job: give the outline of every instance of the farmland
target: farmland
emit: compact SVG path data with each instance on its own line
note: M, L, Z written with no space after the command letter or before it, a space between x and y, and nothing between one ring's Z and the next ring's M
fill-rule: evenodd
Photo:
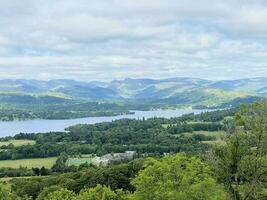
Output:
M74 165L74 166L78 166L85 163L92 164L96 163L95 162L94 158L90 156L86 155L81 156L83 157L71 158L68 159L66 164L69 166Z
M41 158L27 159L9 160L1 160L0 163L0 168L5 167L15 168L19 168L20 166L29 168L30 169L34 167L40 167L44 166L46 168L51 168L55 162L57 158L58 157L51 157L49 158Z
M34 145L36 142L33 140L17 140L13 139L13 140L4 141L0 141L0 148L3 146L7 146L11 144L12 144L16 147L22 146L25 145Z

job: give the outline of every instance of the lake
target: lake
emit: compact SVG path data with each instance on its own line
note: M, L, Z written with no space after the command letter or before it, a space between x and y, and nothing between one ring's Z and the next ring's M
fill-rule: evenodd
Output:
M184 109L178 109L176 110L165 110L143 111L135 111L134 110L135 114L129 115L124 115L104 117L91 117L74 119L60 120L46 120L38 119L34 120L18 121L4 122L0 122L0 137L8 136L12 136L19 133L43 133L53 131L64 131L64 129L70 126L78 124L93 124L103 122L111 122L111 121L125 118L130 119L140 119L144 118L146 119L156 117L162 117L167 118L176 117L180 116L184 114L194 113L196 114L209 111L209 110Z

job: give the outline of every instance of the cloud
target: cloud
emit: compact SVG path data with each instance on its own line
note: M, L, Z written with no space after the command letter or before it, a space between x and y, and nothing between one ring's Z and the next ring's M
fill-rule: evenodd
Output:
M267 76L267 2L263 0L253 0L249 1L237 0L226 0L222 1L206 0L108 0L89 1L85 0L49 0L45 1L39 0L15 1L1 0L0 5L0 78L33 78L44 79L67 78L86 80L109 80L130 77L140 78L144 77L161 78L179 76L187 76L214 79L229 79L256 76Z

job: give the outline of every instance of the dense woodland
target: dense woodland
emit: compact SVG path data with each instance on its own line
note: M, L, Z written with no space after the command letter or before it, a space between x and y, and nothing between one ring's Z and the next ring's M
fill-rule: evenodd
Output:
M267 125L267 102L261 102L250 105L243 106L239 109L222 110L198 115L190 114L170 119L155 118L147 120L120 120L109 123L103 123L92 125L79 125L70 127L64 132L54 132L42 134L19 134L13 137L17 139L28 139L35 140L37 144L17 147L13 146L4 148L0 153L1 159L9 159L58 156L56 163L51 169L40 168L36 169L15 169L23 176L31 176L31 178L17 178L6 181L0 184L0 195L3 200L24 199L53 200L67 199L72 200L92 199L145 200L169 199L173 200L188 199L197 200L201 199L220 200L262 200L267 198ZM132 161L108 166L96 166L88 164L78 166L66 166L65 163L68 156L78 154L92 154L103 155L110 152L123 152L127 150L134 150L138 152L139 157ZM222 129L227 133L222 143L211 145L202 141L213 141L213 136L193 134L197 131L215 132ZM1 138L6 141L11 138Z
M123 114L130 114L130 112L126 106L116 103L112 103L86 102L67 101L65 102L51 102L51 100L48 102L39 101L29 102L26 98L25 102L17 103L19 102L13 103L11 102L7 104L0 104L0 120L3 121L26 120L27 119L69 119L87 117L110 116L118 115Z

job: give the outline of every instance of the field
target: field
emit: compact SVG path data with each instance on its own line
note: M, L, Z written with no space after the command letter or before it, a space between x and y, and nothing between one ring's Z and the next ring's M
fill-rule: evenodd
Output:
M30 169L34 167L38 167L40 168L43 166L47 168L51 168L55 162L57 158L58 157L51 157L47 158L36 158L28 159L10 160L0 160L0 168L3 167L19 168L20 166L29 168ZM73 165L78 166L87 162L90 163L95 163L94 158L93 158L89 155L84 155L80 158L70 158L68 159L66 164L69 166Z
M70 158L68 159L67 164L69 166L73 165L78 166L87 162L88 164L92 163L93 165L94 161L94 157L93 159L90 155L82 155L82 157L80 158Z
M215 140L211 141L203 141L203 143L214 145L222 145L226 144L225 141L221 140Z
M226 132L222 131L192 131L194 132L189 132L178 134L175 135L179 137L181 134L190 136L194 134L200 135L211 136L215 137L217 141L217 139L222 139L226 134Z
M207 136L212 136L216 138L216 140L219 140L223 138L226 134L224 131L194 131L193 134L201 134Z
M0 147L4 146L4 145L8 146L6 145L12 144L16 147L30 144L31 145L35 144L35 141L33 140L11 140L7 141L0 141Z
M223 140L226 135L226 132L222 131L195 131L191 133L183 133L183 135L186 135L191 136L193 134L209 136L215 137L215 140L205 141L203 141L203 143L210 144L224 144L224 140ZM176 134L177 137L179 137L182 135L180 134Z
M19 168L21 166L26 167L30 169L34 167L39 167L39 168L43 166L47 168L51 168L55 162L57 158L58 157L51 157L49 158L40 158L28 159L10 160L1 160L0 163L0 168L3 167Z
M215 140L207 141L203 141L203 143L214 145L221 145L225 143L223 139L226 135L226 132L222 131L216 131L212 132L206 131L195 131L194 134L201 134L207 136L211 136L215 137Z
M163 124L162 125L163 128L167 128L172 125L172 124ZM173 124L174 125L175 125L177 124Z

